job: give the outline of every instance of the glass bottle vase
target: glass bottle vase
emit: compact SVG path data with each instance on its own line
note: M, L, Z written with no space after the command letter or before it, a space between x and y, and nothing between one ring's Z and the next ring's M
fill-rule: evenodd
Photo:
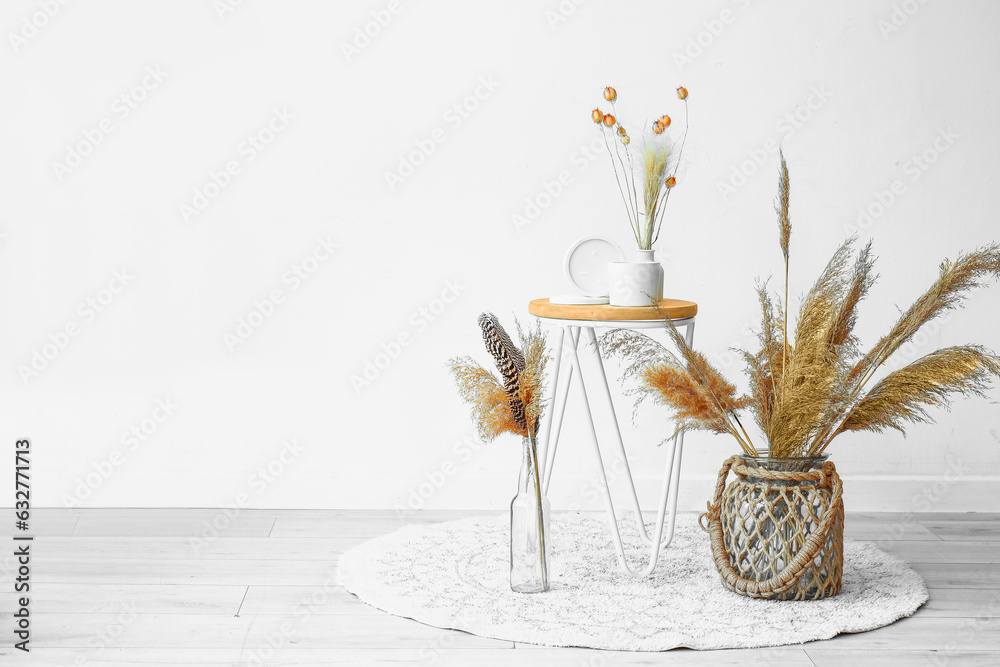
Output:
M523 455L516 495L511 502L511 559L510 582L512 591L523 593L537 593L549 590L548 567L546 545L549 533L549 502L542 492L540 482L535 438L523 437Z

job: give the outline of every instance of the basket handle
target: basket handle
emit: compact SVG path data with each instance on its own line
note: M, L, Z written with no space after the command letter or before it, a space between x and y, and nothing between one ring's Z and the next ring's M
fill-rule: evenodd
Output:
M736 463L745 468L745 462L740 455L734 455L725 461L720 471L714 499L708 506L708 511L699 516L698 522L709 535L715 564L723 579L736 590L752 597L763 597L770 594L783 593L794 586L825 544L828 535L842 507L842 482L832 462L826 462L818 472L819 486L831 486L832 500L814 533L807 539L803 548L789 564L778 574L766 580L754 581L742 578L730 562L723 538L721 518L721 500L729 471ZM707 520L708 526L703 523L703 519Z

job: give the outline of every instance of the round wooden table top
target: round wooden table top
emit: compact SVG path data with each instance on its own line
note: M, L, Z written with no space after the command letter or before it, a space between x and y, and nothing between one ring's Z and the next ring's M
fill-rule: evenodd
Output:
M581 305L551 304L548 297L531 301L528 309L530 314L545 318L584 321L627 321L669 319L683 319L693 317L698 313L698 306L694 302L672 299L661 299L656 307L649 306L641 307L620 307L608 305Z

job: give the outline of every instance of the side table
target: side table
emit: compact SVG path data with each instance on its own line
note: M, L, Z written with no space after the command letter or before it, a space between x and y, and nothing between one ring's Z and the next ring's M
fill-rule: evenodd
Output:
M664 327L664 318L669 318L675 326L684 327L687 344L692 347L697 303L671 299L660 300L657 307L616 307L608 305L573 305L551 304L548 299L537 299L530 302L528 310L544 324L558 328L559 334L555 343L551 391L553 401L545 427L545 436L539 456L540 474L546 494L550 483L566 405L574 373L579 376L579 385L601 484L605 497L610 529L618 551L618 560L627 573L635 577L646 577L655 569L660 551L669 545L674 533L684 431L674 436L667 448L664 473L654 534L650 536L644 523L597 340L595 328L651 329ZM590 393L596 386L604 397L612 415L616 445L625 467L625 477L640 536L649 549L649 562L643 570L632 569L626 559L593 416ZM582 371L579 353L581 343L594 345L599 368L598 381L587 382ZM568 348L565 380L559 379L564 348ZM553 436L553 424L558 418L558 422ZM561 398L559 388L564 385Z

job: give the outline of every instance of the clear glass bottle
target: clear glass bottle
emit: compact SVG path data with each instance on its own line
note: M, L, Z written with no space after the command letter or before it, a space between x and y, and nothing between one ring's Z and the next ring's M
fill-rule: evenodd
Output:
M535 438L523 437L523 457L518 484L517 494L513 499L511 505L511 566L510 581L512 590L521 593L534 593L547 591L549 587L546 541L549 534L549 502L541 491Z

